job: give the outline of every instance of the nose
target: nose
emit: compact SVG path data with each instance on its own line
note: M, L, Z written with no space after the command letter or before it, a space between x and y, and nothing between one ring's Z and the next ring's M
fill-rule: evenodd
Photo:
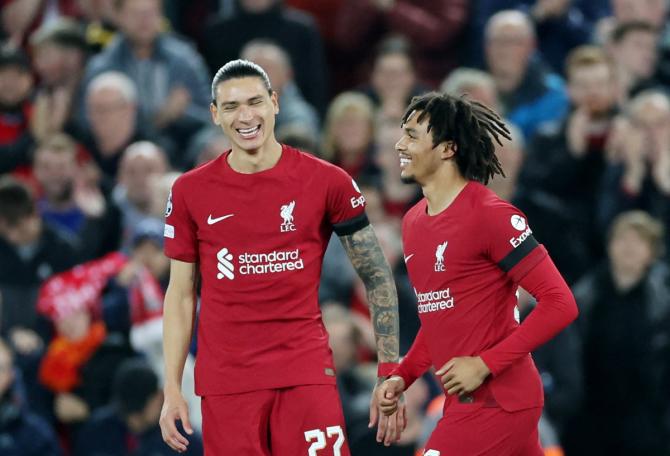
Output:
M253 119L253 114L252 109L248 106L242 105L239 110L238 119L243 122L247 122Z
M397 142L395 145L395 150L397 151L401 151L405 150L405 145L404 140L403 142L404 137L401 137Z

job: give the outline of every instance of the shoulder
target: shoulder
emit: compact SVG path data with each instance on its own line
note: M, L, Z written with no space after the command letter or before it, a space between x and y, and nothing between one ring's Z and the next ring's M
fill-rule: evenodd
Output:
M284 152L290 154L290 158L301 171L306 172L306 171L319 173L330 176L335 175L348 175L343 169L329 162L314 155L286 145L284 145Z
M227 153L226 151L222 155L184 173L175 180L173 187L182 188L201 183L217 173L217 169Z
M405 214L402 219L402 223L403 233L404 234L405 229L413 224L421 213L423 211L425 211L426 203L425 198L423 198L410 208Z

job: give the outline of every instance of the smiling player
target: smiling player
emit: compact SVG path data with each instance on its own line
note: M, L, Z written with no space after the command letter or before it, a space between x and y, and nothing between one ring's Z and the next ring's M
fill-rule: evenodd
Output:
M484 186L490 178L503 173L494 151L493 141L502 136L509 139L509 133L496 113L478 103L440 93L430 93L413 99L403 118L403 135L397 144L403 181L419 183L425 197L406 214L403 220L403 249L410 279L417 295L418 309L422 326L408 354L394 374L377 389L376 398L385 414L395 413L400 394L431 366L435 366L446 395L444 414L426 445L424 456L452 455L541 456L537 428L543 402L542 387L539 376L529 353L556 334L576 318L577 308L572 294L544 248L536 242L524 215ZM519 284L538 300L538 306L520 326L515 314L516 291Z
M398 360L398 321L397 298L393 277L365 213L365 202L355 182L345 172L331 164L277 142L273 130L279 106L265 71L249 61L237 60L225 64L213 78L211 111L213 122L221 127L232 144L232 150L179 178L173 186L166 211L165 252L172 259L170 281L165 300L164 323L164 345L166 368L165 401L161 418L162 438L175 450L184 451L189 440L174 427L178 419L190 433L187 410L180 390L182 371L194 325L196 281L199 273L202 281L195 380L197 394L202 396L203 432L206 455L236 455L348 455L343 416L335 383L335 371L317 299L322 260L331 232L337 232L357 272L366 285L377 343L380 375L387 375Z

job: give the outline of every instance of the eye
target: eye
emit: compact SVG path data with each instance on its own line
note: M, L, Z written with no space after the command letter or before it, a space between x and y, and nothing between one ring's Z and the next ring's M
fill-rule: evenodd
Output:
M256 100L252 100L251 104L254 105L258 105L262 103L264 101L261 99L254 99Z

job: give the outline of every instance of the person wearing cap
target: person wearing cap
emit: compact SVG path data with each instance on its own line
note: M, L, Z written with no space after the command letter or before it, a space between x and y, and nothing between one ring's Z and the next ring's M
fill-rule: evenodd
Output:
M100 408L94 412L89 422L83 427L75 443L74 456L88 456L102 453L107 456L144 455L158 456L165 455L174 455L173 451L163 444L158 423L163 397L159 384L158 377L149 364L140 359L130 359L123 363L115 375L112 385L112 400L108 405ZM203 450L201 441L198 436L191 436L191 444L184 455L201 455Z
M21 50L8 48L0 48L0 173L14 172L23 167L24 174L30 162L30 148L34 143L30 130L30 117L32 106L30 99L33 91L34 82L28 57Z

